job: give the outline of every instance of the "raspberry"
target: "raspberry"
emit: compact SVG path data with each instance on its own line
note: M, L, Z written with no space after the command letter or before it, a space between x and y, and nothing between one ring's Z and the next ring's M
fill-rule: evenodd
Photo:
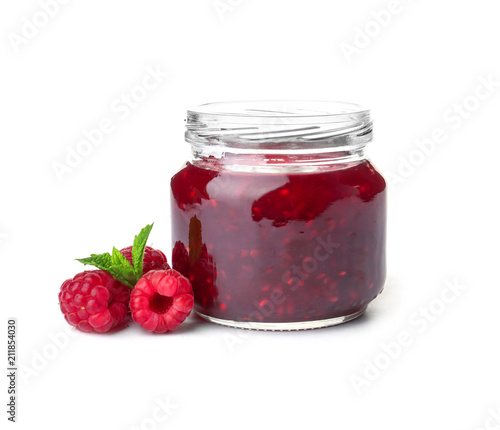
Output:
M218 289L215 283L217 278L217 271L213 256L208 252L206 244L203 244L201 250L199 260L193 265L189 280L190 279L193 285L193 290L198 303L205 307L213 305L217 299L218 295Z
M131 294L130 306L133 319L148 331L159 333L164 333L176 329L185 319L190 313L194 304L192 288L189 280L176 271L171 270L161 270L151 271L142 277L136 285Z
M194 294L198 303L204 307L213 305L218 296L218 289L214 284L217 277L217 272L214 261L213 256L208 252L206 244L202 244L198 261L191 266L189 256L186 248L181 241L177 241L172 252L172 263L174 268L191 281Z
M81 331L86 332L107 332L113 329L119 330L125 327L129 318L128 311L128 306L130 295L130 288L118 282L108 273L102 270L88 271L77 274L74 278L66 280L62 285L59 295L60 308L67 322Z
M170 269L167 259L163 252L148 246L146 246L144 254L143 265L143 275L152 270L166 270ZM127 259L133 266L132 257L132 246L130 246L125 248L120 251Z
M190 262L188 253L186 248L181 241L177 241L173 249L172 254L172 263L173 269L181 273L185 277L189 278L190 268Z

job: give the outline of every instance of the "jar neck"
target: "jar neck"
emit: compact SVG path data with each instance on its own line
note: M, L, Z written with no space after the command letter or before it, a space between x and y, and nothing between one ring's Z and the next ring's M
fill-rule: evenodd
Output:
M246 172L308 172L343 169L352 167L366 160L363 148L353 151L310 153L262 154L247 154L226 152L216 156L193 150L191 159L191 163L201 168L213 170L226 170Z
M364 161L364 148L372 139L372 123L369 111L353 104L333 102L324 102L262 101L260 102L243 102L217 103L200 106L188 112L185 137L192 147L192 161L201 167L213 168L220 166L234 170L274 170L278 169L297 170L324 168L335 166L339 168Z

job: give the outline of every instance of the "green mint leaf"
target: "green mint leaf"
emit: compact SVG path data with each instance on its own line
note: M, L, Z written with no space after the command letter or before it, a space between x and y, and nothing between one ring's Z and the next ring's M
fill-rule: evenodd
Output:
M85 265L92 265L102 270L108 271L106 269L112 265L112 259L109 253L103 254L93 254L89 257L81 259L75 259Z
M151 231L153 227L153 223L143 228L139 234L135 236L133 245L132 250L132 258L134 269L138 279L142 276L143 272L143 259L147 240Z
M91 257L76 260L86 265L92 265L109 273L115 279L131 288L137 283L138 279L132 266L120 252L115 248L113 248L113 254L106 253L102 254L91 254Z
M111 257L112 264L115 266L121 266L126 269L127 269L132 272L135 271L133 267L123 254L115 247L113 247L113 249Z
M118 265L115 265L108 267L107 272L110 273L113 278L123 284L133 289L138 280L135 273L127 268Z
M111 255L112 265L108 270L111 275L116 279L132 288L133 288L140 278L137 276L135 271L133 267L130 263L123 255L119 250L114 247Z
M108 253L98 254L93 254L89 257L76 260L86 265L92 265L109 273L117 281L126 285L132 289L139 280L143 273L143 261L146 243L153 226L153 223L142 229L140 233L135 237L132 249L132 265L117 248L113 247L112 255Z

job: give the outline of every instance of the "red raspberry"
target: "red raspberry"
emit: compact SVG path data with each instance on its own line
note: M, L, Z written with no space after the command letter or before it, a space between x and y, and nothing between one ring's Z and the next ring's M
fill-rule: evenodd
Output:
M217 271L213 256L208 252L206 244L203 244L201 251L199 260L194 264L190 275L190 279L193 285L193 290L198 303L205 307L213 305L218 297L218 289L215 283L217 278Z
M128 306L130 295L130 288L118 282L108 273L102 270L88 271L77 274L74 278L66 280L62 285L59 295L60 308L67 322L81 331L86 332L107 332L113 329L120 329L125 327L129 317L128 312Z
M181 241L177 241L173 249L172 254L172 263L173 269L181 273L185 277L189 278L190 270L190 262L188 253L186 248Z
M217 272L213 257L208 251L206 244L202 245L198 261L191 266L189 256L186 248L180 240L175 243L172 255L172 263L174 268L191 281L194 294L198 303L205 307L213 305L218 296L218 290L215 284L217 276Z
M141 278L132 291L131 295L130 306L134 321L138 323L147 330L158 333L164 333L176 329L185 319L190 313L194 304L192 288L190 281L175 270L159 270L149 272Z
M170 269L166 256L161 251L148 246L146 246L144 254L143 263L143 274L145 274L152 270L166 270ZM132 246L130 246L125 248L120 251L127 259L133 266L132 257Z

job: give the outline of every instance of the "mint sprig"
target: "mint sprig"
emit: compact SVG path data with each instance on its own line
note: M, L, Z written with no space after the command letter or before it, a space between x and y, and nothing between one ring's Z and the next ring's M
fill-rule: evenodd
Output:
M143 274L143 261L147 240L153 227L153 223L143 228L139 234L135 236L131 253L133 266L117 248L113 247L112 253L93 254L89 257L76 260L86 265L92 265L111 274L113 278L133 289Z
M135 236L133 245L132 250L132 257L134 268L136 272L139 276L139 279L143 274L143 259L147 240L153 227L153 223L143 228L139 234Z

